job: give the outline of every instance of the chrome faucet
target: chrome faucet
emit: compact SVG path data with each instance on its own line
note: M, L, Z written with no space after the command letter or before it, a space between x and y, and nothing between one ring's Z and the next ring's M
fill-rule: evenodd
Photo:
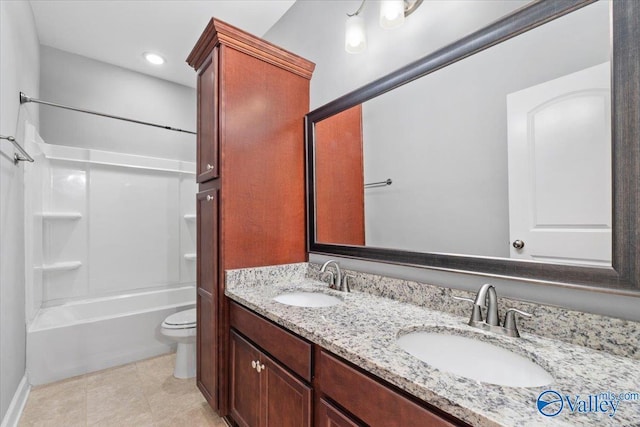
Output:
M475 326L474 323L483 322L481 308L486 306L487 310L486 319L486 323L491 326L498 326L499 324L497 301L497 294L494 286L489 284L484 284L479 290L473 303L472 317L469 323L471 326Z
M497 293L494 286L489 284L484 284L479 290L474 300L468 298L452 296L454 299L466 301L473 303L472 311L470 319L468 323L470 326L493 332L495 332L512 337L520 337L516 324L515 312L528 317L532 315L512 307L506 311L502 327L500 324L498 310ZM482 308L486 308L486 319L483 320Z
M321 278L323 274L331 274L331 280L328 286L333 289L337 289L341 286L342 280L342 272L337 261L333 260L327 260L322 266L320 270ZM335 276L333 272L327 271L327 268L332 264L335 268Z
M331 278L329 284L330 288L348 292L350 292L350 286L349 288L348 277L353 277L347 274L343 275L342 271L337 261L333 260L327 260L322 266L320 270L320 274L321 278L325 275L330 275ZM331 265L333 265L335 269L335 273L326 270Z

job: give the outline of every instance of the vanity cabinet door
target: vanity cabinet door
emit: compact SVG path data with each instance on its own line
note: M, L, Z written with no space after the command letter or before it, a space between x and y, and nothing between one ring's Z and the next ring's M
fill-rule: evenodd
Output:
M218 254L218 190L215 185L197 194L197 213L196 217L197 233L197 318L196 359L197 385L211 406L217 409L218 405L218 352L217 337L218 323L217 286L219 265Z
M216 324L216 309L211 297L198 290L197 299L197 318L196 365L197 386L203 394L211 406L217 405L217 364L215 324ZM200 325L211 325L207 327L203 327Z
M311 426L312 391L310 387L306 385L284 369L274 361L263 355L261 359L264 369L260 372L262 383L262 395L265 411L263 427L300 427Z
M218 149L218 48L216 47L208 59L198 72L197 86L198 101L197 128L197 176L196 181L200 183L219 177Z
M238 334L233 329L230 334L230 374L231 378L230 391L230 408L233 419L240 427L311 427L312 391L310 387L290 373L278 363L267 356Z
M245 340L233 331L231 331L230 338L230 370L231 381L230 388L230 406L231 414L234 420L239 426L246 427L257 427L261 425L260 420L262 410L261 399L260 373L258 373L256 367L260 363L260 352Z
M316 427L361 427L365 424L358 424L341 411L323 399L320 399L318 406Z
M196 210L197 246L196 250L197 254L197 288L205 293L213 299L217 289L219 258L218 260L219 200L219 191L216 185L214 187L198 193Z

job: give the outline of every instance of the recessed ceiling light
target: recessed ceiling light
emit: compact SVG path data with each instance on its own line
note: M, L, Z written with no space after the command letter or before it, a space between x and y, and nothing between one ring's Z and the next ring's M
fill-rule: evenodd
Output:
M165 59L161 56L159 54L148 52L144 52L143 56L148 62L154 65L161 65L165 63Z

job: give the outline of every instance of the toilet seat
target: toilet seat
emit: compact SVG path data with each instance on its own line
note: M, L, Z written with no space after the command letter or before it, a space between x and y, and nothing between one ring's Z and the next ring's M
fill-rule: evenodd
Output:
M196 309L195 308L176 313L168 316L162 324L162 327L166 329L191 329L196 328Z

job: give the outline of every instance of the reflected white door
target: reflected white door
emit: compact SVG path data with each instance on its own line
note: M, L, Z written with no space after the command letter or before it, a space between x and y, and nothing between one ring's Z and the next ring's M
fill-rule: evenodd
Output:
M508 117L508 156L511 257L556 263L611 265L611 149L610 66L608 62L507 95ZM525 244L521 249L514 248L513 244L517 239Z

